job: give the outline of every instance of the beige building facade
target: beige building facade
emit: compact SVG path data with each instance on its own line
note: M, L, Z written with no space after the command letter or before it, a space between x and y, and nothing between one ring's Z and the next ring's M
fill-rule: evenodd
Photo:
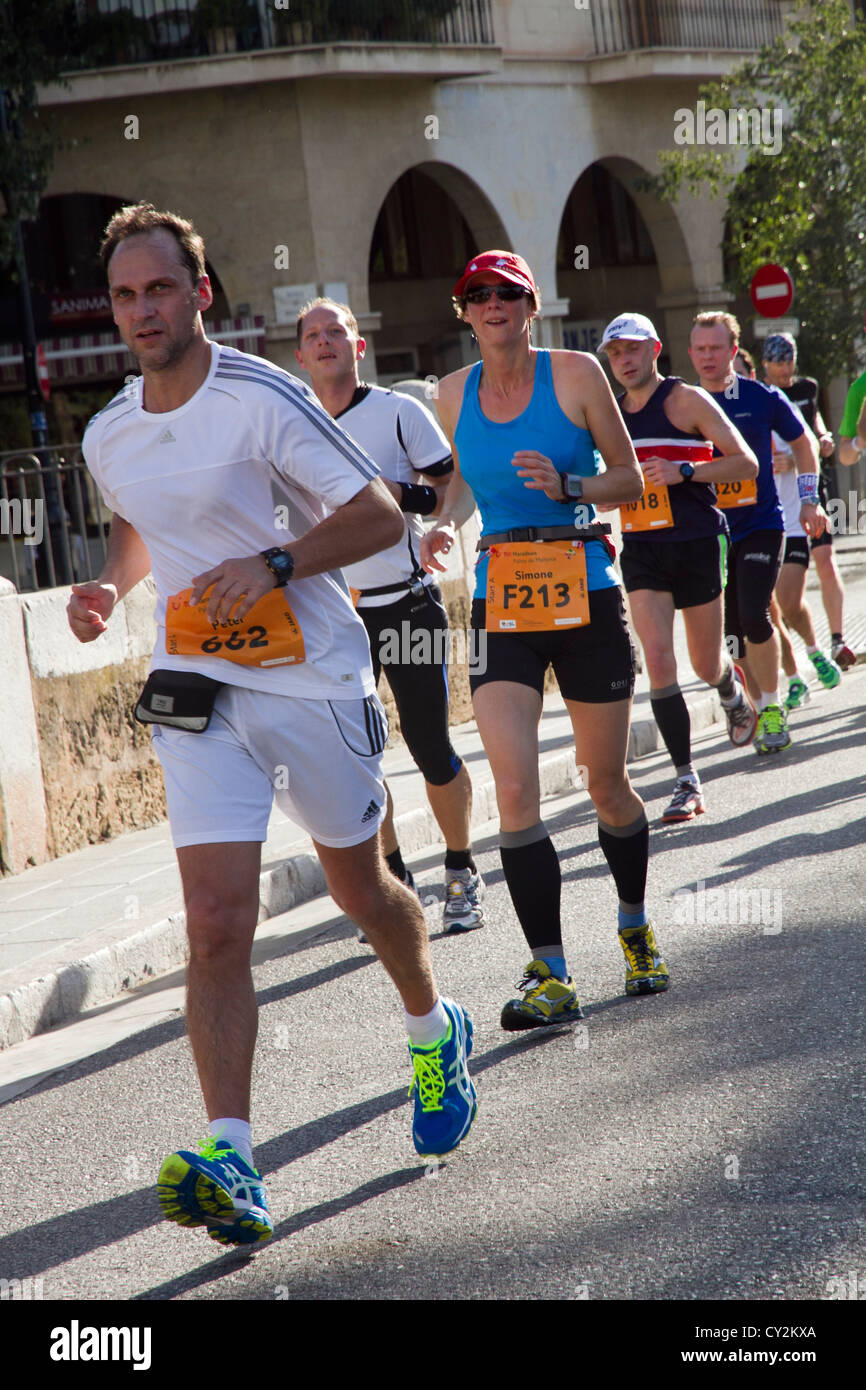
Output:
M694 106L699 83L739 60L745 43L734 12L758 14L749 32L767 38L788 6L778 0L657 7L644 0L462 0L456 10L481 19L475 42L364 42L356 38L104 68L71 74L68 85L43 92L42 104L61 120L65 140L45 197L96 195L124 202L142 198L182 211L201 227L222 292L221 315L264 318L263 354L294 370L294 305L310 286L348 296L368 339L368 375L383 380L441 375L469 358L470 347L450 308L450 292L456 271L473 251L494 246L518 249L531 263L544 297L541 344L591 347L600 323L627 308L650 314L664 338L672 371L688 372L685 337L696 309L730 304L722 289L722 203L688 198L672 208L634 190L633 178L656 168L658 149L673 146L676 110ZM690 12L713 10L695 38L689 38ZM664 30L646 17L664 8L678 22ZM313 30L298 23L282 37L312 39Z

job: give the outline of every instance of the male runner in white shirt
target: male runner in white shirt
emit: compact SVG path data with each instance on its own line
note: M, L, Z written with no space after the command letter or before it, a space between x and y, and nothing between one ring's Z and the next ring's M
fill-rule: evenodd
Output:
M475 1114L475 1094L466 1066L473 1028L460 1006L436 994L421 904L387 872L377 844L384 797L379 761L387 727L373 687L367 641L339 568L395 541L403 524L370 459L335 425L303 384L265 361L207 341L200 314L213 303L201 238L189 222L144 203L123 209L110 221L101 247L117 328L143 373L90 423L84 441L85 458L114 514L106 563L97 581L72 586L68 622L80 642L98 639L118 601L152 569L157 589L157 643L143 705L157 721L153 743L163 766L171 827L182 877L190 950L187 987L187 1024L212 1133L199 1155L183 1150L164 1160L158 1193L165 1217L182 1225L203 1225L222 1244L249 1244L268 1239L273 1230L261 1177L253 1166L249 1114L251 1069L258 1020L249 957L257 919L261 851L273 798L312 836L335 902L364 927L404 1002L416 1093L413 1138L419 1153L446 1153L464 1138ZM201 677L219 681L208 722Z
M375 678L383 668L395 699L403 737L424 778L427 796L446 843L443 925L447 933L464 932L483 925L482 896L485 887L472 858L471 831L472 786L468 771L450 743L447 664L448 621L438 586L419 564L419 542L425 531L420 518L438 511L453 468L450 447L439 425L421 403L407 396L360 382L358 365L367 348L350 307L322 297L304 306L298 316L296 360L309 374L318 400L380 466L384 483L404 513L403 533L397 543L343 569L370 641ZM382 829L383 852L394 875L414 888L411 873L403 862L393 822L391 792ZM464 520L475 508L467 489Z

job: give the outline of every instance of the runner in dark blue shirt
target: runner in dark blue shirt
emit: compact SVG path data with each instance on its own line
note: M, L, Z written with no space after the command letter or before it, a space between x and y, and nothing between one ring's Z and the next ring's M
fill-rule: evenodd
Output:
M787 402L775 391L735 374L732 364L738 349L740 329L737 319L726 311L698 313L693 322L689 351L702 387L710 393L752 447L759 464L756 498L741 498L727 510L731 541L725 604L726 640L752 682L760 713L754 745L759 754L781 752L792 742L780 696L780 646L769 612L772 593L779 570L784 539L783 518L773 475L772 432L790 443L798 474L798 486L802 501L800 519L806 533L814 537L823 531L827 518L818 506L818 451Z

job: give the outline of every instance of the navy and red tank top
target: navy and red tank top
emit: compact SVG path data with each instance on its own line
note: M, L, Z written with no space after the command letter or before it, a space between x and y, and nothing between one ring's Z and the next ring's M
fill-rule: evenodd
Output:
M672 424L664 410L664 402L681 379L670 375L662 380L648 401L639 411L627 412L619 406L639 462L655 456L679 462L696 463L710 461L713 456L713 445L698 434L685 432ZM629 532L623 536L623 544L639 544L643 541L672 541L695 540L727 531L726 519L717 505L714 485L691 480L668 485L673 525L650 531Z

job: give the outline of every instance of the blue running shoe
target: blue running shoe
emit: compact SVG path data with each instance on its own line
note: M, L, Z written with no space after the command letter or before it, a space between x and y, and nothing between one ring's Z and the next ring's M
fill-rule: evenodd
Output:
M455 1149L468 1132L476 1113L477 1105L476 1091L468 1073L467 1060L472 1048L473 1025L461 1006L453 1001L443 998L442 1002L449 1017L449 1032L438 1042L429 1046L409 1044L409 1051L414 1070L414 1077L409 1096L415 1093L413 1139L416 1150L422 1156L441 1156Z
M165 1219L187 1226L205 1225L211 1238L225 1245L243 1245L264 1242L273 1235L273 1224L268 1211L262 1178L228 1142L211 1137L201 1145L199 1155L185 1150L176 1152L164 1160L158 1177L158 1199Z

